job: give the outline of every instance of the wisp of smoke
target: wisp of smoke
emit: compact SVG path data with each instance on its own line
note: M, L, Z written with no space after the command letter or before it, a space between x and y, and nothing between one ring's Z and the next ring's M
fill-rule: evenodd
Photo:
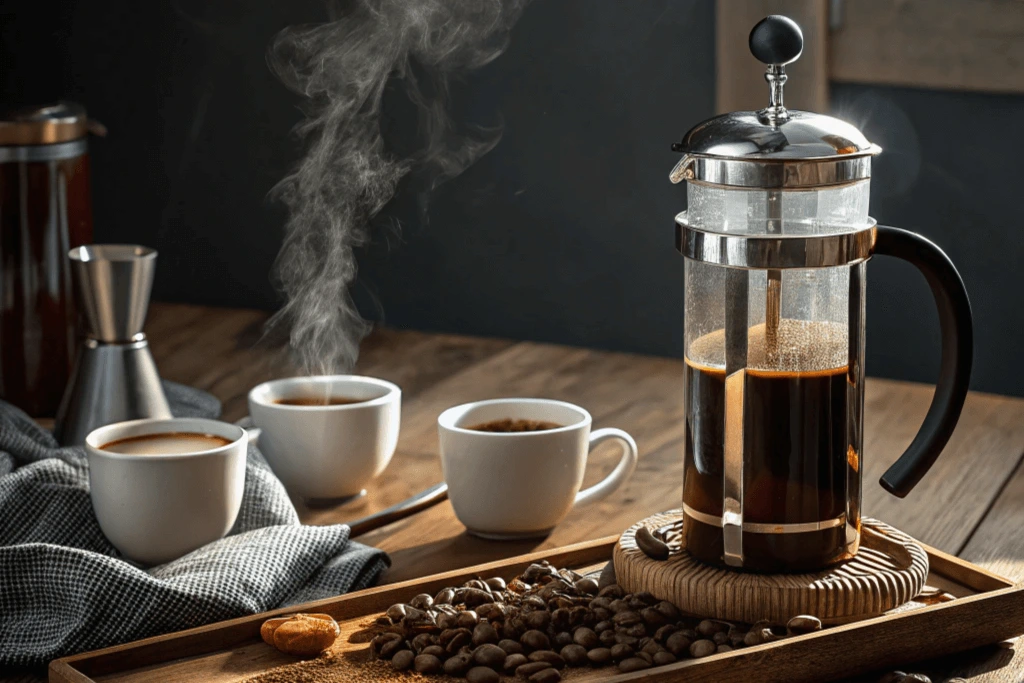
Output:
M369 240L371 221L395 194L399 180L413 169L429 174L431 187L460 173L497 143L497 132L459 133L447 110L450 79L492 62L506 47L509 32L528 0L352 0L328 6L332 21L320 25L291 27L277 35L267 55L271 68L287 86L304 97L306 119L296 129L306 144L306 154L294 171L280 182L273 193L289 210L283 245L275 265L275 275L287 299L284 307L270 320L270 327L287 326L293 360L308 374L326 374L350 370L358 357L359 343L368 330L348 290L356 275L354 248ZM401 87L418 112L417 131L420 149L400 158L386 151L381 131L381 103L388 83Z

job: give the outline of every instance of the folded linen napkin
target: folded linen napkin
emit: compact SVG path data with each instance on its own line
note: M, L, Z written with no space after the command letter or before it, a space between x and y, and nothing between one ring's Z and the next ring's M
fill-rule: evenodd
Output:
M167 564L145 570L123 559L101 532L90 503L87 459L82 447L60 448L52 435L18 409L0 400L0 670L10 666L41 665L57 657L356 590L372 585L391 561L383 552L349 540L349 526L303 526L281 483L254 446L249 447L244 494L238 519L228 536ZM221 404L207 393L165 381L164 388L175 416L218 417Z

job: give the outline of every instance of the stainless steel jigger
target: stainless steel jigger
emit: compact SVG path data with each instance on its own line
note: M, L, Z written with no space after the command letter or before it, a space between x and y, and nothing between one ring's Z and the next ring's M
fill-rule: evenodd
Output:
M172 417L146 337L142 330L148 307L157 254L154 249L133 245L89 245L73 249L68 253L79 306L86 328L86 337L79 348L76 363L57 416L55 434L61 445L81 445L92 429L116 422L139 418Z

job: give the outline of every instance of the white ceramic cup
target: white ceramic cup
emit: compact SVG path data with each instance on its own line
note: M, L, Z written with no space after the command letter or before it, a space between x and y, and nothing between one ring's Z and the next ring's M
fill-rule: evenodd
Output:
M263 383L249 392L249 409L254 425L259 428L258 445L273 471L293 494L312 501L329 501L360 495L369 482L385 469L396 450L400 425L401 389L393 383L375 378L349 375L286 378ZM342 397L362 400L358 403L318 406L286 405L275 402L282 399Z
M206 544L224 537L235 523L243 496L248 435L242 428L220 421L198 418L159 418L120 422L93 430L86 439L92 505L103 533L124 556L145 565L161 564L182 556ZM100 446L131 437L165 433L198 433L216 435L231 442L227 445L203 451L178 454L141 455L103 451Z
M441 459L450 499L456 515L470 533L484 538L507 539L528 538L546 535L574 506L592 503L609 495L630 477L636 466L638 455L636 442L623 430L607 428L591 432L592 416L580 406L555 400L514 398L489 400L460 405L444 411L438 419ZM589 451L608 439L619 441L623 447L622 457L615 469L602 481L580 492ZM550 430L530 432L489 432L467 429L472 426L505 418L549 421L564 426Z

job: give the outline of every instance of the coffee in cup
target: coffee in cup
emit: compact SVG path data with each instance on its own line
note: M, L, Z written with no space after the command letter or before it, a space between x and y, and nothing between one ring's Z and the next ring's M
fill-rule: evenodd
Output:
M497 399L461 405L446 410L438 419L442 466L454 512L470 533L484 538L503 539L530 538L546 535L575 506L595 502L610 494L629 478L636 466L638 454L635 442L628 433L617 429L601 429L591 432L592 418L586 410L570 403L545 399ZM620 462L608 477L590 488L580 491L589 452L604 440L616 440L624 447Z
M515 432L527 432L544 431L563 427L564 425L553 422L542 420L533 420L518 418L502 418L471 426L467 428L474 431L495 432L502 432L506 433Z
M100 446L100 450L114 453L144 455L188 454L197 453L214 449L229 445L231 441L223 437L212 434L185 432L169 432L171 433L150 434L119 439Z

